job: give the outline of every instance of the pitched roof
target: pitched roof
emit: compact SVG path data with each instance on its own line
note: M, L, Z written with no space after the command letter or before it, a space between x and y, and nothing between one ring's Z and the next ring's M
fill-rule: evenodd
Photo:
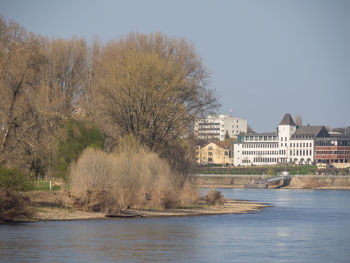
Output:
M296 126L296 125L290 114L291 113L286 113L283 118L279 125L292 125Z
M296 132L292 135L291 139L314 139L317 137L329 137L329 135L327 131L324 127L325 126L302 126L297 128Z

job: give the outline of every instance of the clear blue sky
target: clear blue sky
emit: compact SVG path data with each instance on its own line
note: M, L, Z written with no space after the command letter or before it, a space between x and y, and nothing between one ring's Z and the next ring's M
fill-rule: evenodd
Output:
M212 75L210 85L216 89L219 99L222 104L221 113L229 113L231 108L233 115L248 119L248 123L257 131L273 131L286 112L290 112L294 118L297 113L301 114L304 124L323 125L334 127L350 126L350 0L289 0L255 0L228 1L180 0L173 1L159 0L129 0L121 1L59 0L55 1L43 0L0 0L0 14L7 19L14 20L30 31L44 35L68 38L75 36L83 37L90 41L95 36L104 41L117 39L131 31L147 33L154 32L162 32L172 37L183 37L192 42Z

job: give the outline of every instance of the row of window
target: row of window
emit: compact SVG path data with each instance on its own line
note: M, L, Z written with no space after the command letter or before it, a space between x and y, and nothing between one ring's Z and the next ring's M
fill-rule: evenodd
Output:
M332 154L343 155L348 154L346 155L350 154L350 151L315 151L316 154L325 154L327 155Z
M245 136L245 141L271 141L271 140L275 141L277 140L277 136Z
M277 148L278 146L278 144L276 143L251 143L247 144L242 144L242 147L245 148Z
M312 155L312 151L310 150L298 150L298 149L296 150L292 149L294 150L290 150L290 155L293 156L310 156Z
M317 161L320 163L349 163L350 160L348 159L329 159L331 160L327 159L318 159Z
M196 124L200 126L215 125L220 125L220 123L210 122L200 122Z
M210 127L208 128L201 128L197 130L200 131L211 131L216 130L214 131L220 130L220 128Z
M341 141L340 140L330 141L315 141L315 146L350 146L350 138L349 140L345 140Z
M242 154L245 155L277 155L278 153L278 151L242 151Z
M290 143L290 147L312 147L312 143L305 142L307 143L303 142L305 143Z
M277 162L277 158L254 158L254 162L262 162L266 163Z
M312 139L316 136L312 134L296 134L292 136L292 138L305 139Z

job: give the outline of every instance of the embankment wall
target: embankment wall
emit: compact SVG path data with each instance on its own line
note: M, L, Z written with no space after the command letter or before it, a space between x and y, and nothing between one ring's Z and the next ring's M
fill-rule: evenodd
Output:
M343 189L350 190L350 176L341 175L337 176L311 175L298 175L293 177L289 185L283 188L298 189ZM196 175L197 181L199 186L204 187L222 187L243 188L245 184L248 184L261 179L263 176L253 175L228 175L218 174L216 175L212 174L210 175Z

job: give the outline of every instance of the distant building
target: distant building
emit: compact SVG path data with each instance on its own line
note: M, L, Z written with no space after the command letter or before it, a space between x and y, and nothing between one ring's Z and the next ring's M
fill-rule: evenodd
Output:
M207 118L195 120L194 128L194 132L198 139L207 140L212 140L217 139L221 141L225 140L227 136L231 138L237 137L237 135L247 132L247 120L241 118L233 117L229 115L209 115Z
M211 143L206 143L202 145L198 145L196 148L196 158L197 164L202 165L232 165L233 163L232 149L232 145L226 144L222 142L209 142Z
M340 135L342 136L337 136L322 138L316 138L315 143L315 161L318 163L334 164L333 165L341 167L341 165L350 164L350 135Z
M238 136L238 142L234 144L234 166L255 165L261 165L292 164L311 164L315 162L315 153L314 149L315 145L315 140L322 138L328 138L330 136L324 126L297 126L289 113L286 113L279 124L276 133L269 133L243 134Z

